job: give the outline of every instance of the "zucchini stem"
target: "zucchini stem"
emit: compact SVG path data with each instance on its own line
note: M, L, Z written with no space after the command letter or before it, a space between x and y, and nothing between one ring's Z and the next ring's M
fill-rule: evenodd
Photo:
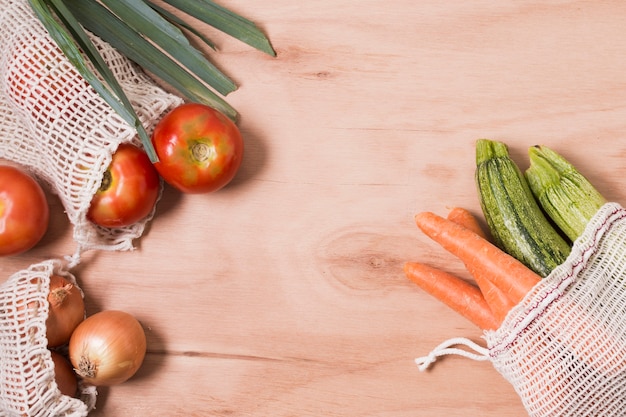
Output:
M573 241L577 239L584 231L588 223L600 208L607 202L602 195L571 163L558 153L543 145L537 145L529 148L530 166L525 172L525 176L532 191L542 208L567 237Z

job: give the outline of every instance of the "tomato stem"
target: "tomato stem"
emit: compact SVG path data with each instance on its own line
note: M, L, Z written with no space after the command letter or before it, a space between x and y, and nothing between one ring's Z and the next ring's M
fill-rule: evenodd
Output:
M191 153L194 159L198 162L203 162L209 159L211 155L212 151L211 147L205 143L197 142L192 145L191 149Z
M103 192L109 189L111 185L112 181L112 175L110 171L111 170L106 170L103 175L102 181L100 187L99 186L99 191Z

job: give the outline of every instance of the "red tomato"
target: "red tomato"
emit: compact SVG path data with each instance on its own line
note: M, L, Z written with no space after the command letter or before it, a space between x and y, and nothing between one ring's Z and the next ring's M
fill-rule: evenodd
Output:
M195 103L188 103L177 107L164 116L155 127L152 137L152 142L159 159L154 165L165 181L182 192L191 193L206 193L218 190L230 182L239 168L243 157L243 142L241 134L233 121L218 111L208 106Z
M2 165L0 169L0 256L15 255L29 250L39 242L47 230L49 219L49 209L45 194L38 182L24 171L14 166Z
M146 217L154 209L159 193L160 178L152 163L145 152L138 147L131 144L123 143L118 148L112 157L111 163L104 175L100 189L93 196L87 215L89 220L98 225L109 228L128 226Z

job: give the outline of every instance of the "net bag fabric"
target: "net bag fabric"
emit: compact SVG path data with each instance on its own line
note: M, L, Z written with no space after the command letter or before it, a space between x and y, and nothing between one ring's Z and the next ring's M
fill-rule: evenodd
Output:
M416 359L424 370L438 356L446 354L460 354L478 359L489 360L493 365L515 389L530 417L577 417L586 416L623 417L626 413L626 209L615 203L606 203L592 219L582 236L574 242L572 251L567 260L539 283L533 289L507 316L499 329L485 332L487 349L462 340L454 339L436 349L428 357ZM449 347L457 342L469 345L476 353Z
M96 389L92 387L83 387L80 398L72 398L61 394L55 381L54 366L47 345L45 321L48 315L48 297L51 274L61 275L76 285L75 277L64 269L62 262L55 260L48 260L31 266L14 274L0 286L0 415L7 417L25 417L61 416L84 417L95 406Z
M490 357L494 367L516 388L530 416L626 416L626 210L617 204L607 204L596 214L583 235L576 242L568 259L539 284L511 314L497 331L486 334Z
M73 235L80 251L91 248L124 250L132 249L132 241L142 234L148 218L132 226L116 229L98 228L85 218L91 200L101 183L103 174L110 162L112 154L121 142L138 142L136 130L122 119L79 74L50 37L33 12L26 0L0 0L0 157L25 166L40 179L44 180L59 197L74 228ZM102 40L92 35L93 41L128 97L148 133L162 115L170 109L182 103L182 99L163 90L134 64Z

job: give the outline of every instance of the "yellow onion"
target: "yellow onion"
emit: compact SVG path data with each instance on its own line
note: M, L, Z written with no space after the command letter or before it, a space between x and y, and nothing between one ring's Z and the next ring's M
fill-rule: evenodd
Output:
M81 293L78 288L65 278L58 275L52 275L50 278L50 288L48 296L49 310L48 316L46 322L46 335L48 342L48 346L55 347L68 343L71 335L74 330L84 318L85 314L85 310L84 301Z
M73 397L76 396L78 386L77 377L69 361L59 353L55 351L51 351L51 357L54 364L55 378L58 388L62 394Z
M119 384L126 381L135 374L143 362L146 351L146 338L144 330L138 320L129 313L115 310L105 310L88 317L74 330L69 343L69 356L77 374L88 384L96 386L107 386Z

